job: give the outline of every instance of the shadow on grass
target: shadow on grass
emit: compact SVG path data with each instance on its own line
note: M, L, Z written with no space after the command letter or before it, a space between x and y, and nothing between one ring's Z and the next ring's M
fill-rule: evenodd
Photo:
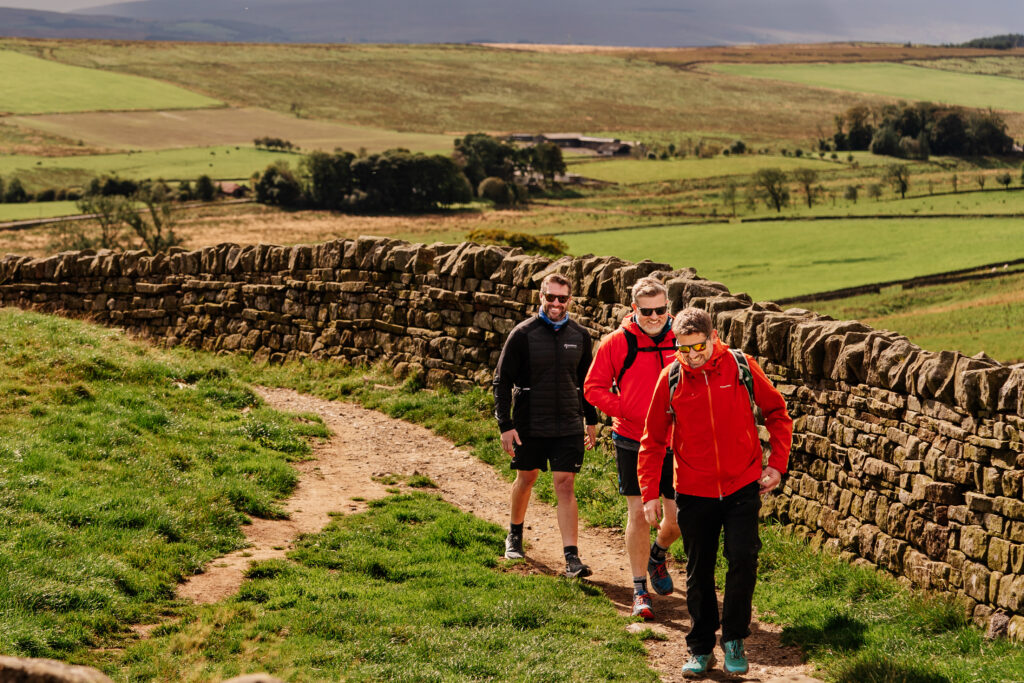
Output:
M845 667L840 672L836 680L842 683L949 683L951 679L922 666L901 662L885 657L879 657L872 653L862 653Z
M865 643L864 635L868 627L864 622L842 614L829 616L821 626L813 625L798 625L784 628L782 638L783 644L800 646L807 652L822 650L853 652L862 648Z

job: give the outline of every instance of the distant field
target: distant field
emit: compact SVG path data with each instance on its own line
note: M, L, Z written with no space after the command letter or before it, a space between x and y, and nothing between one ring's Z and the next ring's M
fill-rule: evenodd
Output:
M972 107L1024 112L1024 84L1018 80L1003 77L960 73L889 63L866 63L862 64L810 64L788 65L750 64L718 64L705 67L719 73L790 82L802 85L900 98L907 100L923 100Z
M749 175L762 168L775 167L787 170L810 167L820 170L836 168L837 163L823 161L815 157L800 158L759 155L719 156L709 159L692 158L661 160L642 160L628 159L586 162L573 162L568 165L568 170L586 177L623 184L634 184L670 180L708 178L737 175Z
M258 108L218 108L177 111L84 113L10 117L6 120L25 128L36 129L49 134L83 141L92 145L117 149L156 149L218 145L252 145L252 139L269 136L283 138L307 150L318 149L329 151L339 148L354 151L364 148L371 153L401 146L414 151L451 153L453 136L397 132L375 128L352 126L303 118Z
M866 98L799 87L769 88L748 79L683 71L641 60L605 55L518 52L467 45L233 45L229 51L217 44L140 42L16 40L0 41L2 47L68 64L95 67L172 82L238 106L265 108L287 113L296 108L306 117L395 130L437 133L484 131L566 132L616 130L743 132L747 135L811 140L819 126L831 127L833 115Z
M182 109L219 106L220 102L212 98L152 79L72 66L0 49L0 72L3 76L3 86L0 90L0 113L32 114L37 113L154 109Z
M249 178L254 171L261 171L268 165L280 160L287 161L294 167L299 163L302 155L257 150L251 146L223 146L203 148L175 149L129 153L68 157L0 156L0 177L9 178L17 175L29 189L81 183L101 174L114 174L133 179L155 178L193 180L203 173L217 179L232 179Z
M982 350L992 357L1007 363L1024 361L1024 346L1020 343L1024 333L1024 274L1001 278L973 281L903 290L898 286L887 289L876 295L867 295L832 301L795 304L841 319L858 319L877 328L893 330L905 335L924 348L932 350L957 350L970 356Z
M4 203L0 204L0 222L27 220L41 218L60 217L79 213L74 201L54 201L52 202L36 202L17 204L10 204Z
M641 228L610 232L559 235L575 254L615 255L634 262L645 258L669 263L676 267L695 267L700 276L725 283L734 292L746 292L760 301L889 280L907 278L1009 259L1024 257L1024 238L1019 219L1006 218L946 219L904 219L796 221L750 224L691 225L661 228Z
M928 68L972 74L980 74L1013 78L1018 79L1024 79L1024 55L1018 54L1011 56L958 57L943 59L916 61L908 61L907 64Z

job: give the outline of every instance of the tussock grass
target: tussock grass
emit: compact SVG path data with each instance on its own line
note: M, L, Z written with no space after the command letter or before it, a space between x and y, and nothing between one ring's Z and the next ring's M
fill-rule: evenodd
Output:
M245 516L281 517L277 501L291 491L297 478L288 462L309 453L306 436L327 434L320 422L299 421L261 407L258 397L212 357L175 357L126 340L120 333L54 317L4 310L0 312L0 615L0 653L64 659L81 649L123 640L129 624L147 621L172 608L175 584L211 558L240 547Z
M652 681L658 678L647 668L641 638L626 632L612 605L588 584L545 576L524 576L498 566L496 549L501 547L504 531L425 494L403 494L372 502L368 513L338 518L323 532L305 537L288 559L254 564L238 595L225 603L200 609L178 624L163 627L154 639L134 646L126 653L124 675L133 680L218 680L251 670L264 670L295 681L343 680L615 680Z

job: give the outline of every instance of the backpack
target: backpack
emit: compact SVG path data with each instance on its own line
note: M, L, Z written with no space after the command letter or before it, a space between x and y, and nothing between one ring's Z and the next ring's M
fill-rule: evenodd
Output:
M747 392L751 407L752 414L756 423L761 422L761 412L754 399L754 391L752 373L745 354L739 349L729 349L737 363L739 380L744 386ZM670 366L668 378L669 398L668 412L672 414L674 421L675 415L671 400L681 379L681 363L675 359Z
M662 352L674 349L675 345L673 341L673 347L665 347L658 345L651 347L639 348L637 336L625 328L621 328L625 336L627 344L627 353L623 360L622 366L614 382L614 386L613 390L618 394L623 376L635 361L639 352Z

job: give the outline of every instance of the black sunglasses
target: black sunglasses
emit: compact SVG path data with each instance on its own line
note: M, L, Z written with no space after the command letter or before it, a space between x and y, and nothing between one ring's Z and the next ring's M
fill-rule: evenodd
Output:
M661 305L663 306L649 308L641 307L637 309L641 316L649 317L653 315L664 315L667 311L667 305Z
M556 301L563 304L567 303L570 298L570 295L558 295L549 293L545 293L544 297L548 303L553 303Z

